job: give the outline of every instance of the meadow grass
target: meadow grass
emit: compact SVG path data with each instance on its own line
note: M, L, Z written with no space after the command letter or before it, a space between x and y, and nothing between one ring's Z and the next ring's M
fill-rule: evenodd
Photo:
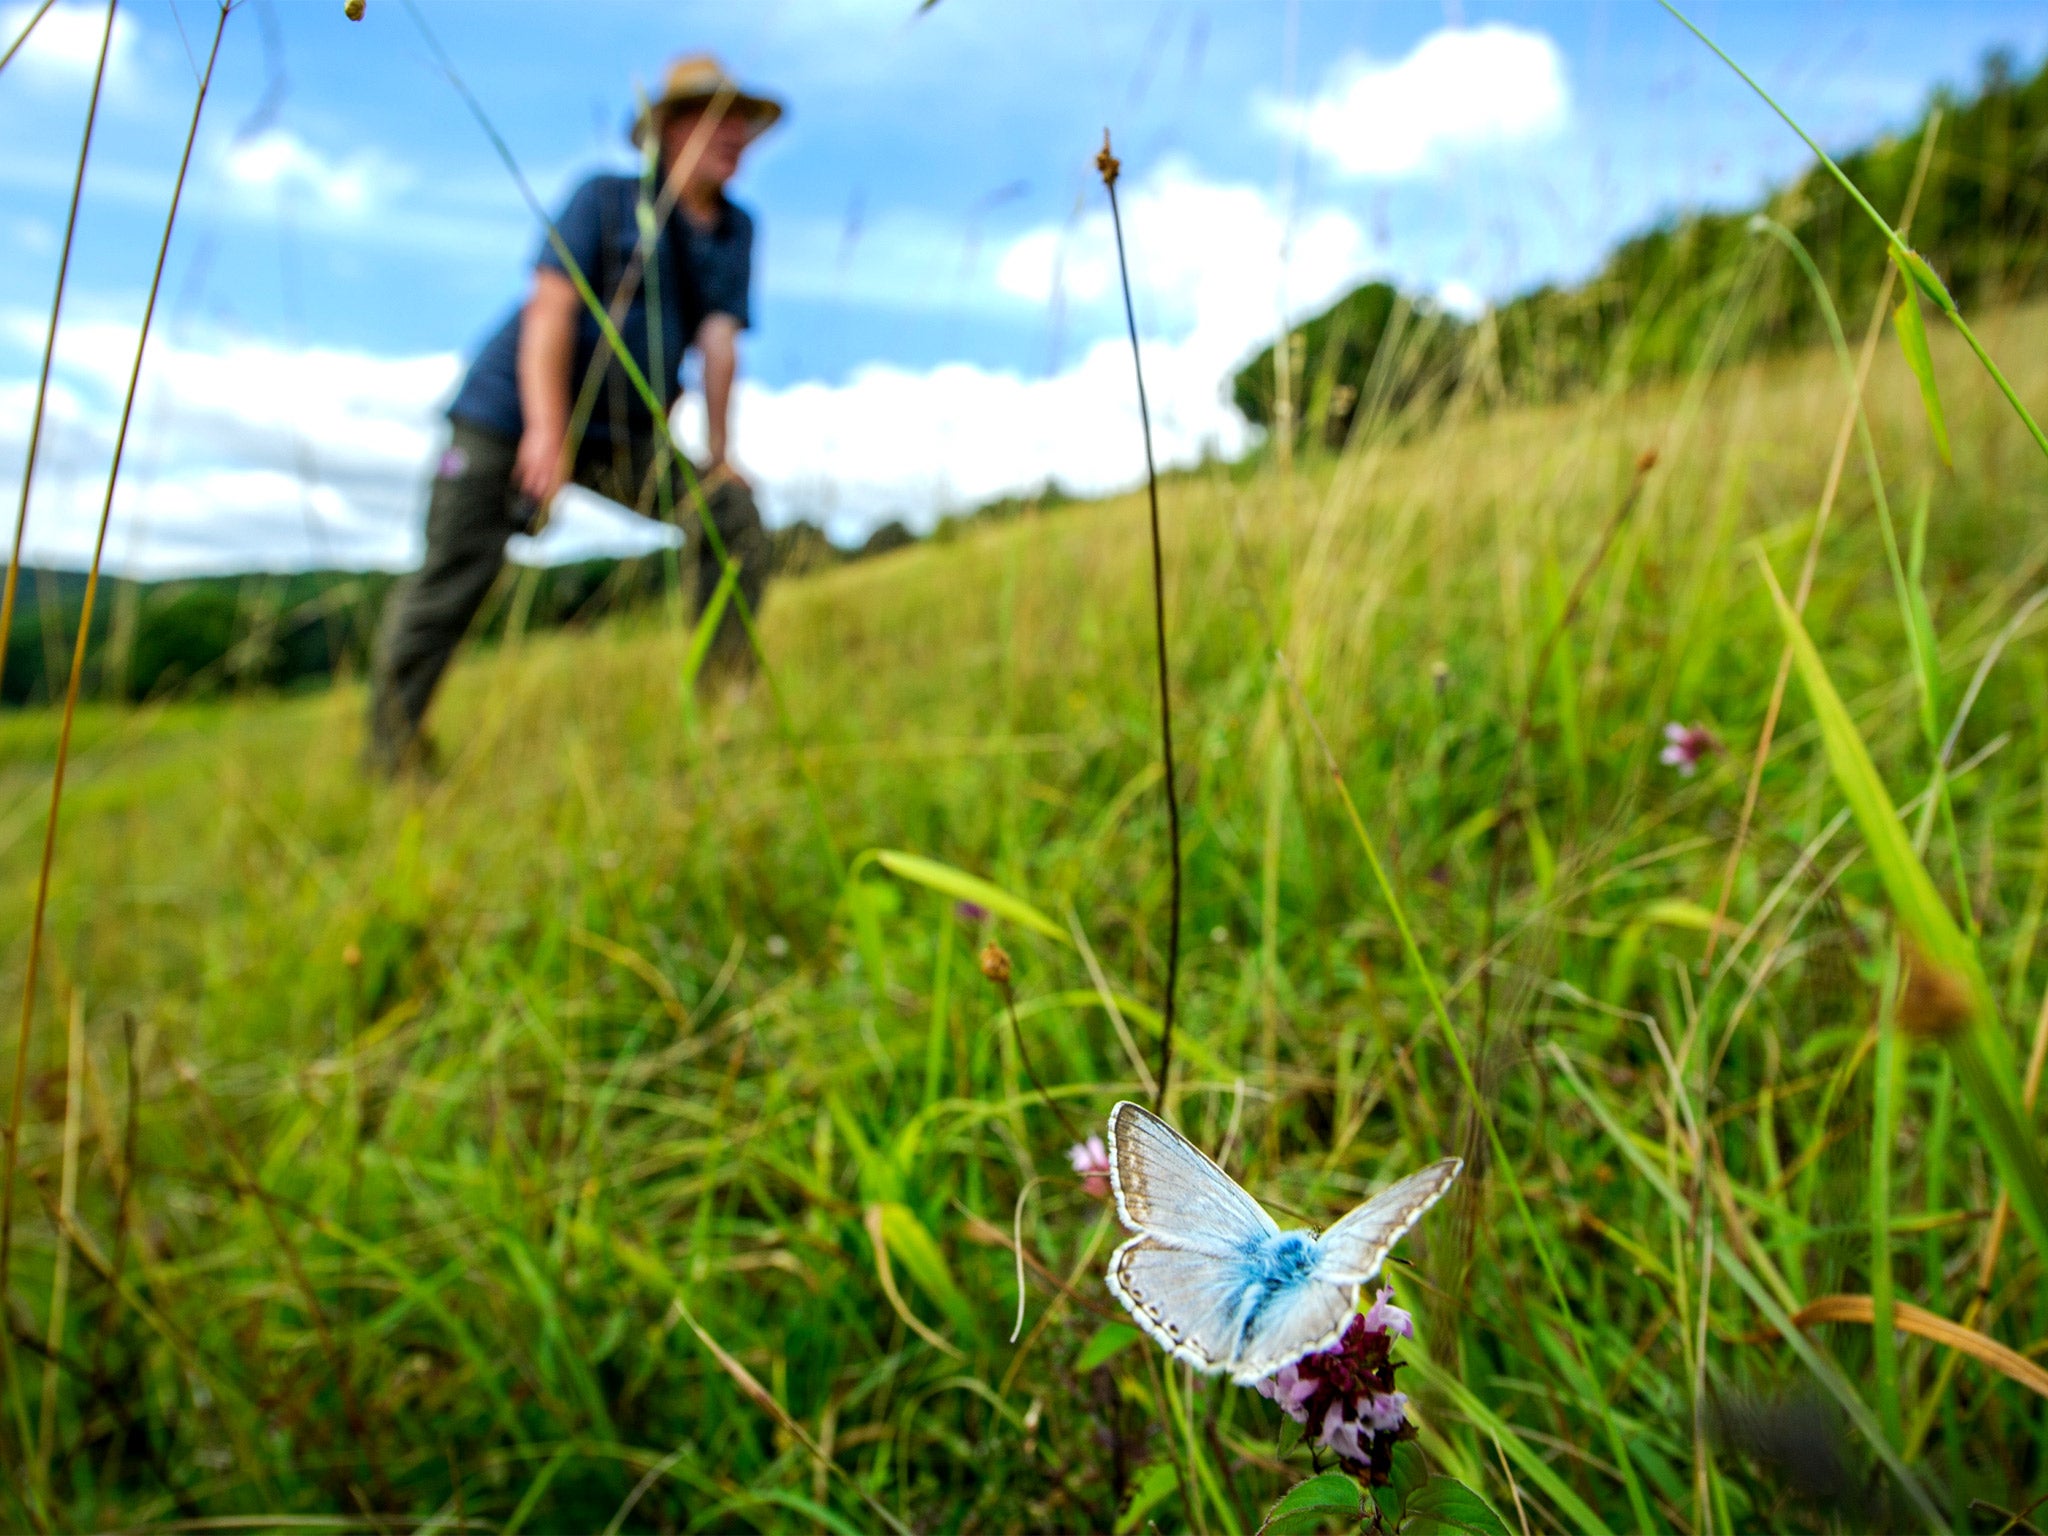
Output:
M1067 1171L1062 1115L1092 1130L1155 1053L1168 895L1144 501L1128 498L1015 521L776 588L761 620L787 722L761 694L695 710L681 682L690 633L653 613L465 655L437 711L447 766L433 782L380 789L359 772L361 696L350 686L311 698L79 713L23 1137L0 1521L84 1529L241 1521L438 1529L1171 1529L1247 1533L1310 1462L1266 1401L1168 1366L1130 1333L1099 1282L1116 1223ZM1846 399L1833 354L1710 368L1656 389L1364 432L1339 457L1180 474L1161 489L1188 883L1172 1118L1263 1199L1315 1224L1446 1150L1471 1160L1462 1184L1404 1245L1393 1283L1419 1320L1404 1376L1427 1455L1528 1530L1987 1528L2048 1491L2048 1398L1948 1345L1851 1321L1788 1322L1822 1297L1882 1297L2048 1357L2043 1254L1993 1216L2001 1185L1945 1055L1904 1030L1889 904L1800 688L1790 693L1711 968L1700 965L1784 633L1756 555L1792 585ZM1920 672L1868 484L1845 477L1804 618L1820 659L1985 968L2015 1060L2036 1046L2048 887L2048 679L2028 598L2048 578L2047 465L1959 341L1932 337L1956 468L1940 469L1912 374L1886 349L1869 388L1872 443L1902 529L1929 508L1908 576L1935 648ZM18 988L55 718L0 719L0 857ZM863 851L912 852L991 880L1067 937L973 917ZM1994 314L1978 330L2026 401L2048 397L2048 310ZM1398 893L1460 1050L1451 1051L1333 785L1311 715ZM1001 998L972 963L989 937L1014 956L1017 1028L1059 1111L1033 1090ZM1657 760L1667 721L1702 722L1726 745L1688 779ZM1920 680L1945 734L1986 656L1995 656L1937 793ZM1646 448L1658 463L1616 523Z

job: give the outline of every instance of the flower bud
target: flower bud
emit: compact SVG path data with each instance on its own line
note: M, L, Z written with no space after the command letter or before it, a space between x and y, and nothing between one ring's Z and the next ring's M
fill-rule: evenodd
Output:
M1010 957L997 943L989 942L980 953L979 965L983 975L989 980L1006 987L1010 982L1012 974L1012 965Z

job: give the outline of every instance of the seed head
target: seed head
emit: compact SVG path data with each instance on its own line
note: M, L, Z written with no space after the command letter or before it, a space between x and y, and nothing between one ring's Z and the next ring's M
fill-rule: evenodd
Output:
M979 965L983 975L992 982L1007 987L1011 981L1012 963L1008 953L992 940L980 952Z
M1900 1025L1910 1034L1936 1039L1948 1036L1967 1024L1974 1010L1971 989L1966 979L1933 959L1908 936L1902 935L1901 941L1907 968L1897 1014Z
M366 0L345 0L344 11L346 18L353 22L361 21L364 17L366 6Z
M1095 163L1106 187L1114 187L1120 173L1120 162L1111 152L1109 130L1105 129L1103 147L1095 159Z

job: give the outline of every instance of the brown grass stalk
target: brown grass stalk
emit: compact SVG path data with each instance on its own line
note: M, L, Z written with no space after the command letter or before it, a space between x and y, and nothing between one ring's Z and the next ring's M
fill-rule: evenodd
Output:
M223 0L205 73L201 79L156 260L121 414L78 625L62 716L30 933L15 1054L11 1109L5 1132L5 1167L0 1176L0 1306L7 1304L15 1187L38 969L68 757L103 555L126 440L166 260L205 103L232 0ZM27 478L6 590L11 597L18 570L22 527L27 514ZM0 643L10 616L0 612ZM82 182L85 155L82 149L79 175ZM113 4L110 0L108 26L111 34Z
M5 666L13 622L27 513L40 442L62 303L67 281L83 187L111 43L117 0L109 0L105 29L95 71L70 200L26 449L20 498L4 590L0 590L0 681L4 681ZM7 1236L4 1220L0 1220L0 1298L6 1294ZM10 60L42 15L40 11L7 53ZM10 1121L7 1133L11 1149L14 1123Z

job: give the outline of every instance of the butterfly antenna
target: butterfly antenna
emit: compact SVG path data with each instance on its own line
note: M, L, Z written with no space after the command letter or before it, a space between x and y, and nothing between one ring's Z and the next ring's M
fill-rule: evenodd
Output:
M1121 164L1111 152L1109 131L1105 129L1103 147L1095 162L1107 191L1115 236L1123 300L1132 352L1147 474L1152 564L1152 580L1164 786L1167 806L1171 888L1167 960L1159 1063L1153 1108L1163 1109L1172 1061L1182 904L1181 831L1175 772L1163 583L1163 561L1156 471L1141 360L1116 191Z

